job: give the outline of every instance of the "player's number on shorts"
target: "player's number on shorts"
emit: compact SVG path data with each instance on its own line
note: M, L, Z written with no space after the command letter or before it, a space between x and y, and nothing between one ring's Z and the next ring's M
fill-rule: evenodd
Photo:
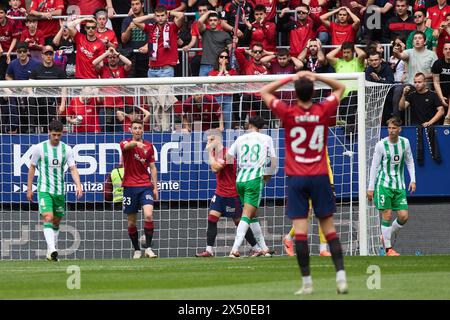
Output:
M259 159L260 148L261 148L259 144L252 145L250 148L249 145L245 144L241 146L241 153L242 153L240 162L242 163L253 162L257 162Z
M297 154L301 154L302 155L306 153L306 148L301 148L300 146L307 138L307 134L306 130L302 127L294 127L290 132L290 138L297 138L291 142L291 147L293 151ZM324 146L324 125L320 125L315 127L314 131L309 141L308 147L312 150L316 150L319 152L321 152Z
M131 203L131 197L123 197L123 204L126 205L130 205Z

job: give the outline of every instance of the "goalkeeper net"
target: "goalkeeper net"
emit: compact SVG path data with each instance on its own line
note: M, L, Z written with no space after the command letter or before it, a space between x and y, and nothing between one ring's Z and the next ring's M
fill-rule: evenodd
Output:
M121 202L112 203L105 191L105 181L112 169L119 166L120 158L119 141L132 136L129 130L131 120L137 116L145 121L144 139L153 143L155 150L160 201L156 203L154 213L155 227L152 248L160 257L190 257L205 249L208 208L216 186L215 174L210 171L205 147L209 128L223 128L224 145L230 146L238 136L245 132L246 122L251 115L260 113L267 121L265 132L273 138L279 160L277 173L265 187L261 206L258 214L266 244L278 254L283 254L282 237L291 229L291 221L285 217L284 131L281 124L265 107L257 93L262 86L283 76L271 76L207 77L186 78L79 80L1 82L2 130L1 140L0 247L0 259L33 259L45 257L47 247L42 230L36 196L37 176L33 182L34 202L28 202L26 198L27 173L31 154L30 146L48 139L47 123L55 118L61 120L66 128L62 140L72 147L83 187L84 197L77 201L74 194L75 187L70 174L66 172L66 212L62 220L57 247L60 256L67 259L90 259L131 258L132 248L127 232L127 220L121 210ZM328 148L336 192L337 212L334 219L346 255L376 254L379 247L379 214L365 202L365 194L369 167L375 145L379 139L381 118L384 100L391 86L366 83L362 74L330 74L329 76L346 82L350 91L339 107L335 125L329 128ZM215 251L216 256L228 255L234 240L235 226L231 219L223 217L219 220ZM312 218L309 239L311 254L319 254L317 219ZM292 85L287 85L278 92L280 98L290 103L296 102ZM317 101L327 96L331 89L317 82L315 97ZM138 231L143 236L143 218L138 213ZM245 243L242 254L251 249Z

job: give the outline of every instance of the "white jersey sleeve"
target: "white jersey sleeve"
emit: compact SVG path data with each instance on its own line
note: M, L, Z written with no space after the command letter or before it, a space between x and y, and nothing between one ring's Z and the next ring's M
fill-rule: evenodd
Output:
M410 144L408 139L405 139L406 143L406 148L405 152L406 152L405 156L405 160L409 175L410 175L411 182L416 182L415 175L415 168L414 161L412 153Z
M278 165L276 163L272 163L272 161L276 161L276 160L272 158L277 158L276 152L274 147L274 143L272 137L268 136L267 143L268 151L268 155L271 159L271 165L270 167L266 167L265 174L266 175L274 175L277 167L276 165Z
M31 148L31 155L30 164L31 164L36 167L37 167L39 159L40 159L41 155L41 151L40 144L36 145L33 145Z
M375 149L375 151L373 157L371 166L370 170L369 181L368 191L372 191L375 189L375 185L376 179L380 165L382 160L384 149L382 143L382 141L380 141L376 144Z
M74 159L73 150L70 146L66 145L67 162L66 162L69 168L72 167L76 166L76 164Z
M230 156L235 157L237 152L237 146L239 139L239 137L230 147L227 151L227 154Z

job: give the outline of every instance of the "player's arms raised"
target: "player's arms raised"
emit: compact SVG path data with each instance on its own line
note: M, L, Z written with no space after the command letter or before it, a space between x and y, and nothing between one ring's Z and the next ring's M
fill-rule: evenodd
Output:
M76 166L71 166L70 169L71 175L73 180L76 185L76 195L79 200L81 198L83 194L80 179L80 177L77 169Z

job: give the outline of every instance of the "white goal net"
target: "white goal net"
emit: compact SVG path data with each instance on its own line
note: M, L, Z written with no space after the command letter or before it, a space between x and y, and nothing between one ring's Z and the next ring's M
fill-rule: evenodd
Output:
M264 190L263 200L258 215L267 244L278 254L283 254L282 236L290 230L291 223L285 215L284 131L280 122L273 118L260 99L258 91L264 84L284 76L241 76L237 77L205 77L187 78L80 80L0 82L2 114L1 122L0 197L0 259L35 259L45 257L46 247L35 197L33 204L26 200L26 188L31 146L47 139L46 124L55 117L65 123L65 132L62 140L73 148L84 191L83 199L76 200L70 174L66 171L66 213L61 224L58 247L60 257L68 259L92 259L131 258L132 248L127 232L127 221L119 205L105 200L104 190L107 173L119 165L120 155L119 141L130 137L129 124L133 116L145 119L145 138L155 146L160 200L154 210L155 230L152 247L159 257L191 257L205 248L208 207L216 185L215 176L209 168L205 148L208 128L223 127L224 145L228 146L244 131L246 121L252 114L261 114L267 121L266 133L273 137L279 160L279 170ZM375 145L379 138L383 104L390 86L365 83L363 74L331 74L328 76L343 80L353 90L341 104L337 117L337 124L329 129L328 147L334 179L337 207L335 222L346 255L376 254L379 246L379 214L366 204L365 194L369 165ZM229 253L234 240L235 226L231 219L220 218L215 250L216 256L224 256ZM311 254L319 254L317 219L312 219L309 240ZM281 98L292 103L294 98L292 85L287 85L279 93ZM320 99L328 95L330 90L318 82L315 98ZM143 235L142 216L139 212L138 234Z

